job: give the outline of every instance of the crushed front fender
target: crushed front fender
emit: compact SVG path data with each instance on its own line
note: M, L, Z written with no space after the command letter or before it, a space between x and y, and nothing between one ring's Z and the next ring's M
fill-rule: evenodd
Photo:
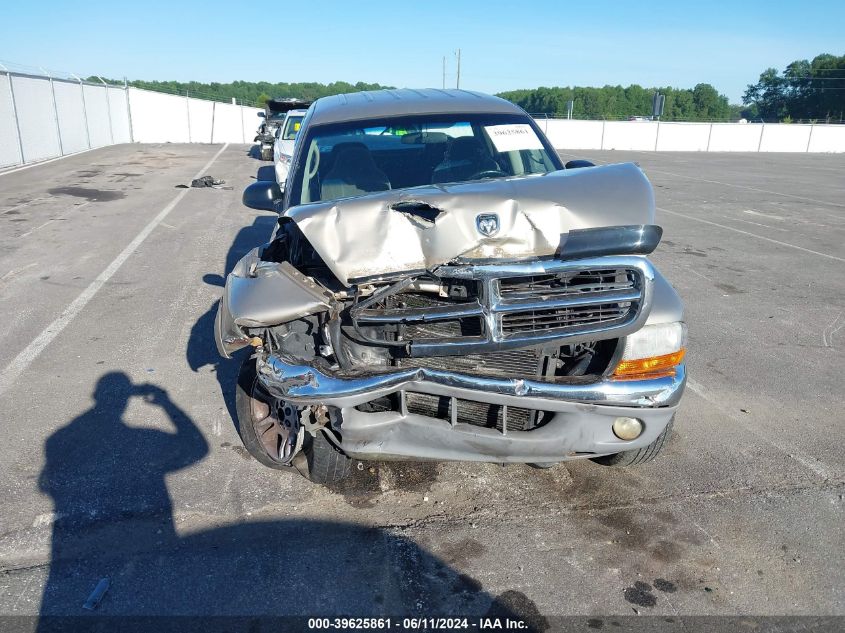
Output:
M261 261L258 249L254 249L238 262L234 269L227 277L224 292L219 304L215 322L215 338L219 354L230 359L232 353L250 344L250 337L244 328L271 327L313 314L330 310L333 300L332 294L287 262L280 263Z

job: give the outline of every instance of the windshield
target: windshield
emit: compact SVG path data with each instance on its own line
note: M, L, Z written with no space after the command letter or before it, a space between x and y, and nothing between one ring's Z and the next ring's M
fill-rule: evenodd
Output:
M528 116L493 114L452 114L446 115L427 115L355 122L312 128L303 146L291 191L290 205L364 195L372 192L434 184L545 173L561 168L559 161L538 135Z
M289 116L283 134L283 140L294 140L301 126L301 123L304 117L302 116Z

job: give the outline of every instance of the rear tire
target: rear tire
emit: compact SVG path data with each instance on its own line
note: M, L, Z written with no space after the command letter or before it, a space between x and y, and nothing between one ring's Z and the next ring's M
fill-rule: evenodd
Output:
M658 437L650 444L640 449L633 450L592 458L591 461L606 466L624 467L636 465L648 462L654 460L664 447L672 431L674 420L674 415L673 417Z
M261 148L260 152L261 160L266 161L273 161L273 152L272 148Z

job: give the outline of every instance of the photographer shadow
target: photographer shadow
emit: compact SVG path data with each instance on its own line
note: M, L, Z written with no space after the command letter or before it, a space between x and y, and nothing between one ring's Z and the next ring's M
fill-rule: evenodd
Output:
M67 587L67 577L58 571L63 562L87 560L94 554L110 551L126 556L152 549L171 550L178 540L173 523L172 503L165 481L166 475L199 462L207 455L209 448L205 438L185 412L172 401L165 390L150 384L135 385L123 372L110 372L99 378L93 394L94 402L92 407L52 434L45 443L45 464L39 479L39 489L52 498L54 508L50 571L44 590L42 613L48 612ZM139 397L163 410L173 427L173 432L129 426L124 418L130 399Z
M172 401L165 390L150 384L133 384L126 374L114 372L102 375L93 393L94 405L53 434L45 443L46 461L39 482L42 491L51 496L55 509L50 567L41 602L39 630L48 631L94 625L100 616L123 616L119 619L100 622L113 630L217 630L255 630L256 619L269 618L270 629L306 630L306 621L273 619L292 616L429 617L462 614L525 620L533 630L545 630L547 622L518 592L507 592L494 599L483 590L481 583L459 572L396 531L325 520L293 519L242 522L213 528L209 519L187 517L177 533L166 476L202 461L210 447L190 417ZM142 413L127 419L131 399L140 398L163 411L174 430L168 431L140 427ZM82 610L83 603L100 580L108 579L109 588L94 612ZM191 620L169 620L160 616L192 616ZM71 619L87 614L95 618Z

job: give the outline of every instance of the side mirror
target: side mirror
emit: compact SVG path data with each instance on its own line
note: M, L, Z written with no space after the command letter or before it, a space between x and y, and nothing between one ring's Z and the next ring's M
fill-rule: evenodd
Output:
M276 211L275 204L283 198L282 190L276 182L266 181L256 181L248 186L244 191L242 197L242 201L245 206L254 209L272 211Z
M565 165L565 169L571 169L589 167L593 167L596 165L589 161L580 159L568 161Z
M261 118L265 118L265 112L259 112L258 111L257 116Z

